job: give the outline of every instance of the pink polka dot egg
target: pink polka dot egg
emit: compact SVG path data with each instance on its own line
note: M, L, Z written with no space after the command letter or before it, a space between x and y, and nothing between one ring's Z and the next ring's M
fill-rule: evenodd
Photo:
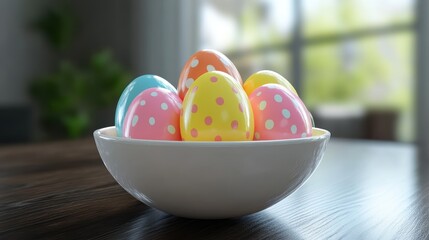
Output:
M122 131L125 138L153 140L162 140L179 141L181 140L180 129L180 112L182 101L175 92L162 88L149 88L137 95L130 105L126 113Z
M299 97L290 90L279 84L265 84L255 89L249 97L250 102L253 110L255 126L254 140L266 140L287 139L309 137L312 135L312 124L311 115Z

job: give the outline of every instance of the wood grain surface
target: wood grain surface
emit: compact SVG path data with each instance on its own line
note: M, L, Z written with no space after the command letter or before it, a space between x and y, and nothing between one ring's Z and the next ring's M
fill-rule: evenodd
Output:
M119 186L109 174L98 155L93 140L86 140L5 147L0 147L0 239L425 239L429 237L429 172L428 165L417 159L415 148L411 145L376 142L366 142L339 140L331 140L321 165L303 187L281 202L266 210L249 216L225 220L194 220L175 217L148 207L134 199Z

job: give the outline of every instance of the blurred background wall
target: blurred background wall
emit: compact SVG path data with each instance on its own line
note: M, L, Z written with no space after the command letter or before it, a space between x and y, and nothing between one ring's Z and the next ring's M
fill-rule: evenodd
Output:
M321 1L301 0L246 0L228 1L224 0L144 1L131 0L117 1L60 1L2 0L0 6L0 142L5 143L88 136L94 128L113 124L114 108L121 91L127 83L139 75L149 73L160 75L176 86L181 68L192 53L203 48L214 48L226 54L236 65L244 79L259 70L270 69L279 72L297 87L300 95L315 117L317 127L330 129L335 137L413 142L417 139L416 118L417 71L415 62L417 49L415 42L419 30L416 17L418 0L371 1L367 0L325 0Z

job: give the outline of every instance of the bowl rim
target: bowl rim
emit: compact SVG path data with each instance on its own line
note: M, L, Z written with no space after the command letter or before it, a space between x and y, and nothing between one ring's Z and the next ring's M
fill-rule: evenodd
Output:
M176 146L197 146L201 147L214 146L250 146L273 145L298 144L301 143L322 141L330 138L331 134L328 130L313 127L312 130L321 133L315 136L300 138L289 139L269 140L247 141L218 141L220 142L212 141L178 141L156 140L134 139L114 136L107 134L109 130L110 131L115 130L115 126L110 126L95 130L93 134L95 138L103 139L103 140L111 142L117 142L122 144L153 145Z

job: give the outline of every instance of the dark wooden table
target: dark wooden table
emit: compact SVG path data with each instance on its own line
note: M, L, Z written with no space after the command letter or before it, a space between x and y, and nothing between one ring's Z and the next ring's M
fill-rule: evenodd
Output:
M426 239L429 235L429 168L416 159L416 151L412 145L390 143L331 140L324 158L315 173L305 185L286 199L264 211L240 218L225 220L197 220L178 218L153 209L137 201L123 190L107 172L91 139L78 141L7 147L0 147L0 239L29 239L42 238L65 239L322 239L330 238L335 239Z

